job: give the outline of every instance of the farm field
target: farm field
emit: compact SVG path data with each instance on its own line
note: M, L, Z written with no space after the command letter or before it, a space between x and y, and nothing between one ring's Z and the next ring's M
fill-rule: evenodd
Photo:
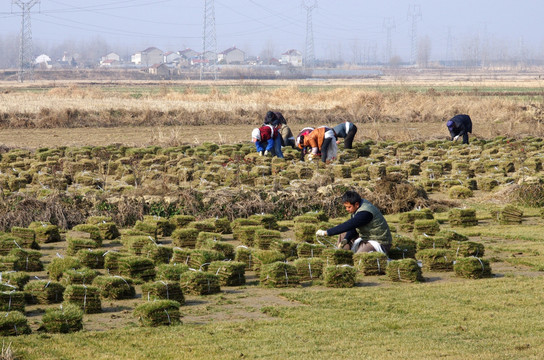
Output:
M4 336L3 359L74 359L84 357L100 359L201 359L268 358L467 359L538 359L544 351L541 290L544 283L544 233L541 113L542 99L539 81L508 79L459 82L453 90L447 81L434 80L377 82L283 83L160 84L40 84L25 87L0 84L0 231L0 263L5 293L0 299L1 311L24 302L23 312L30 335ZM304 126L352 120L360 128L353 151L340 148L339 158L330 164L298 161L298 151L286 148L286 160L257 156L248 138L268 108L282 110L294 132ZM394 231L395 245L387 261L354 258L332 248L333 239L316 239L315 230L334 226L348 218L338 199L346 189L355 189L381 209ZM18 295L27 285L40 283L44 294L50 282L84 295L71 301L89 309L100 298L99 311L87 311L82 318L82 331L64 334L47 331L46 310L59 309L60 301L36 300L37 293ZM454 112L470 113L475 124L470 146L448 141L444 123ZM178 296L182 325L141 327L152 313L165 324L175 323L176 306L136 315L135 309L162 297ZM91 297L95 277L135 292L125 298L108 297L103 287L99 296ZM14 290L15 271L28 274L28 283ZM3 335L26 328L12 329L5 319L0 325ZM404 273L409 258L418 259L419 265ZM242 270L236 278L227 283L227 272ZM70 294L65 290L63 306L68 306ZM205 284L193 283L206 273ZM419 268L423 282L414 278ZM35 235L36 244L24 235Z

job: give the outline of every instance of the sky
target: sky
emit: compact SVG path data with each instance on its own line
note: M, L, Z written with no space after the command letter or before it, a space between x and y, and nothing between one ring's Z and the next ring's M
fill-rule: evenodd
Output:
M240 48L250 55L260 55L265 49L272 50L277 57L289 49L297 49L304 53L306 47L307 13L305 8L317 4L316 8L311 10L315 58L343 57L347 60L364 55L380 58L389 53L407 59L411 57L412 39L430 41L431 59L442 59L454 57L476 40L497 47L507 47L511 57L525 50L532 55L540 56L544 48L544 0L422 0L416 1L394 0L368 1L342 0L214 0L217 48L219 52L233 46ZM33 0L38 2L31 10L33 40L48 44L59 44L66 40L74 41L102 38L113 46L112 51L122 52L142 50L153 45L164 51L174 51L190 48L201 52L205 0L116 0ZM0 0L0 38L16 34L20 31L21 21L20 8L9 0ZM28 4L32 0L17 0Z

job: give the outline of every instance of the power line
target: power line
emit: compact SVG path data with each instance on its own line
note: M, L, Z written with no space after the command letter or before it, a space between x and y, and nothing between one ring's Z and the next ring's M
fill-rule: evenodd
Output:
M305 68L313 68L315 64L314 45L313 29L312 14L313 10L318 7L317 0L313 0L313 4L309 5L303 0L302 5L305 9L307 14L306 27L306 40L305 44L304 65Z
M214 0L204 0L204 8L203 31L202 37L203 43L203 50L201 55L200 72L200 80L204 79L204 63L206 59L207 64L206 66L207 70L213 74L213 79L216 80L217 76L217 43L216 38L215 15L215 11ZM211 52L208 56L207 52Z
M27 1L17 0L12 0L12 5L16 5L21 8L21 28L20 37L18 81L23 82L25 77L32 79L33 77L33 65L34 61L33 56L32 35L30 11L36 5L40 3L40 0L31 0Z
M386 18L384 19L383 28L386 30L387 34L386 48L385 59L385 63L390 63L392 54L392 30L395 29L395 22L393 18Z
M412 22L411 39L411 56L410 60L412 64L416 64L417 42L417 22L422 19L421 9L420 5L410 5L408 12L408 18L410 18Z

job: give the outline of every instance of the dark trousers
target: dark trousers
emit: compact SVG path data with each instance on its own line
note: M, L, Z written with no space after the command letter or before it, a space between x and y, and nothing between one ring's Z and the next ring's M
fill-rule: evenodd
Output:
M352 145L355 135L357 131L357 128L354 124L352 128L347 134L347 135L344 140L344 148L347 149L352 149Z

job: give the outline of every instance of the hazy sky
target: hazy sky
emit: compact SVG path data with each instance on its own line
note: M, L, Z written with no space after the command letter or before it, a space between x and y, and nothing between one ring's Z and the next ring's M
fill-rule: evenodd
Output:
M387 42L387 33L383 23L395 25L391 30L391 50L405 59L410 57L412 30L412 19L408 15L411 9L420 9L421 15L417 22L417 37L430 39L432 59L443 58L462 44L476 38L494 44L507 45L509 54L514 55L523 48L538 56L544 48L544 0L458 0L454 1L432 0L409 1L398 0L365 1L347 0L320 0L313 14L313 26L316 57L330 57L339 52L348 61L357 48L368 52L373 51L379 59L384 56ZM117 0L43 0L33 8L32 17L33 39L49 44L58 44L65 40L90 39L100 37L116 47L124 47L127 49L111 49L120 53L155 46L163 50L180 50L188 46L198 51L202 49L202 31L204 0ZM253 55L259 55L265 47L273 48L276 56L293 47L304 52L306 33L306 13L300 0L215 0L216 35L218 52L234 45ZM2 0L0 6L0 38L18 33L21 21L20 9L9 0ZM306 5L314 3L307 0Z

